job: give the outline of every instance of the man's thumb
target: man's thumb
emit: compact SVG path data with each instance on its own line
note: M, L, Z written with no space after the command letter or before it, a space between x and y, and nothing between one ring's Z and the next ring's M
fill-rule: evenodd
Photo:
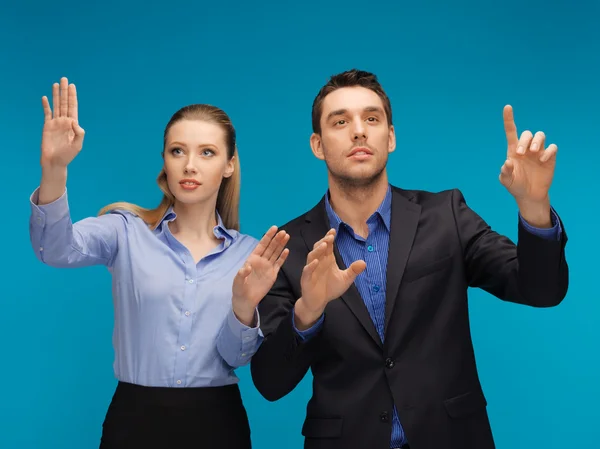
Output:
M350 265L346 271L346 273L352 280L352 281L366 269L366 264L367 263L362 260L357 260Z

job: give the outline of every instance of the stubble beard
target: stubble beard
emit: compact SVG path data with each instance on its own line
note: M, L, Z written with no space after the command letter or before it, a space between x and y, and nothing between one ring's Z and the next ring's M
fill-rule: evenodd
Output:
M331 181L335 183L341 190L350 192L358 190L365 190L367 191L375 187L384 175L387 163L387 160L383 162L381 166L377 168L373 174L364 176L351 175L338 170L327 163L327 159L325 161Z

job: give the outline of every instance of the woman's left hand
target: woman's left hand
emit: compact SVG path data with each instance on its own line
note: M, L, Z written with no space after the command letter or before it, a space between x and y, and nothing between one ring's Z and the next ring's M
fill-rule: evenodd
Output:
M285 247L290 237L285 231L278 231L277 226L272 226L263 237L234 278L232 290L232 298L233 310L238 319L244 324L250 326L254 325L255 311L256 307L269 291L277 278L278 273L289 253L289 249Z

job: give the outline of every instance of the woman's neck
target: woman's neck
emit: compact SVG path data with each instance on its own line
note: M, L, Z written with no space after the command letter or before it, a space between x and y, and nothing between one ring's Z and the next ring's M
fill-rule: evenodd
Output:
M176 202L172 208L176 215L176 219L168 225L173 235L179 235L184 236L189 239L202 240L208 238L212 240L216 238L213 232L214 227L217 225L216 209L216 204L211 205L206 203L196 204L187 204Z

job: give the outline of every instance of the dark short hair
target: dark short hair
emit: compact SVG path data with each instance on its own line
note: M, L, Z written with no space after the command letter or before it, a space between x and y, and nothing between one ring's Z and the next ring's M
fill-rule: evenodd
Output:
M376 75L372 73L355 69L353 69L331 76L329 80L320 90L313 102L312 111L312 127L314 133L321 134L321 129L320 120L322 115L323 103L326 96L339 88L359 86L369 89L376 93L382 101L387 118L388 126L392 126L392 110L390 100L378 80Z

